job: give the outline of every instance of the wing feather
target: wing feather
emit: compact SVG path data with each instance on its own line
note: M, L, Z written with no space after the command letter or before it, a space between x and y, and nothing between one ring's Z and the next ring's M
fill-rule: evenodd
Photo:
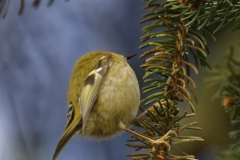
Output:
M79 100L80 111L82 118L83 123L82 128L82 135L84 132L84 130L90 113L94 105L97 98L98 92L103 79L107 72L111 61L111 56L105 57L107 56L103 56L100 60L97 66L94 70L90 72L86 80L80 93Z
M55 160L61 151L70 139L74 134L78 125L79 125L81 119L80 115L77 115L77 113L74 117L73 114L74 116L74 112L69 113L71 114L69 121L72 121L68 123L67 122L67 126L66 129L60 139L55 150L52 160Z

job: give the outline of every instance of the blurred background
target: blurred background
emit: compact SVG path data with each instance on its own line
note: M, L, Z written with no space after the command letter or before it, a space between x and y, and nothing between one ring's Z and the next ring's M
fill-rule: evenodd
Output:
M138 56L128 61L135 71L142 87L142 82L143 70L138 67L145 60L139 60L138 57L143 52L137 48L142 44L139 39L143 34L141 30L143 26L138 24L141 19L141 15L146 12L142 9L145 3L141 1L136 1L123 0L119 1L105 0L73 0L69 1L61 0L55 1L51 7L47 6L48 0L42 0L40 5L37 9L32 6L33 0L25 0L25 9L21 16L17 15L20 5L20 1L10 1L9 9L6 18L0 20L0 114L0 160L50 160L60 137L65 129L67 109L66 95L68 88L69 79L73 67L77 59L85 53L96 50L107 50L125 55L138 54ZM190 118L190 122L197 121L199 126L202 127L202 131L184 132L188 135L193 135L200 136L206 140L204 142L188 143L184 146L187 153L196 155L199 160L212 160L214 156L228 147L230 140L227 135L231 128L228 117L224 112L221 106L221 103L216 100L211 100L214 91L205 89L202 81L205 68L201 68L201 73L193 78L197 83L197 95L199 99L199 103L196 107L197 117ZM126 141L131 135L127 133L124 133L110 140L104 141L95 141L79 137L73 137L58 157L58 160L64 160L68 159L75 160L122 160L131 158L126 158L126 154L130 154L134 151L126 147ZM211 54L209 57L209 64L222 63L223 61L222 56L225 52L228 46L232 44L236 47L235 51L239 53L240 43L239 44L240 31L232 33L220 32L218 35L218 42L216 43L209 39L209 47ZM189 106L183 107L183 111L189 110Z

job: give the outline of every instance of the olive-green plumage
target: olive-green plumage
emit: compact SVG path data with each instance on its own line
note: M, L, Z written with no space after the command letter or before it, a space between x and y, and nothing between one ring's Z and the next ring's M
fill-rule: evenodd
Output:
M69 140L74 134L91 137L98 139L104 139L109 138L123 131L122 124L128 127L131 125L131 121L133 120L137 113L140 102L140 94L138 82L135 74L131 67L127 64L126 58L121 55L115 53L103 51L94 51L96 52L91 52L84 55L77 61L73 70L70 82L68 93L69 112L68 113L67 126L65 131L60 139L54 154L53 159L55 159Z

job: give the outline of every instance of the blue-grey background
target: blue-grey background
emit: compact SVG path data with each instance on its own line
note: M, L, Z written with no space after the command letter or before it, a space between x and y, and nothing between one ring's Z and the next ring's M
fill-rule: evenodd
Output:
M47 7L48 0L42 0L41 4L36 10L32 5L33 0L25 0L25 7L23 15L19 16L17 14L21 2L12 0L6 18L0 20L0 160L49 160L51 159L57 143L64 130L67 110L66 94L70 75L75 62L81 55L87 52L97 50L106 50L128 55L136 53L140 55L143 51L137 49L141 43L139 39L143 34L140 29L144 25L139 25L143 11L144 2L137 0L120 0L116 1L108 0L72 0L67 2L63 0L55 1L51 7ZM191 121L198 121L203 130L192 133L203 137L206 141L195 144L189 143L186 147L189 153L197 155L201 159L211 160L214 154L227 147L229 140L227 134L230 129L228 119L220 107L216 107L210 102L206 102L211 95L207 95L202 86L198 90L199 102L197 110L198 118L191 119ZM59 156L57 160L64 160L68 159L75 160L122 160L127 159L125 155L134 152L125 146L126 141L130 136L127 132L123 134L107 141L94 141L79 137L73 137ZM138 66L144 62L136 57L130 60L130 64L137 73L140 84L143 71ZM212 43L211 51L214 52L220 45L222 39L227 36L232 36L239 37L239 32L236 34L220 34L220 43ZM222 53L231 41L227 42L223 40L218 54ZM199 80L195 79L200 86L204 84Z

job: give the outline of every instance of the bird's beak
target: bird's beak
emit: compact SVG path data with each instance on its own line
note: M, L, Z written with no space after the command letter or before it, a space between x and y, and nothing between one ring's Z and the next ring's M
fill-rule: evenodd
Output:
M132 54L134 55L126 56L124 57L128 60L135 56L137 54Z

